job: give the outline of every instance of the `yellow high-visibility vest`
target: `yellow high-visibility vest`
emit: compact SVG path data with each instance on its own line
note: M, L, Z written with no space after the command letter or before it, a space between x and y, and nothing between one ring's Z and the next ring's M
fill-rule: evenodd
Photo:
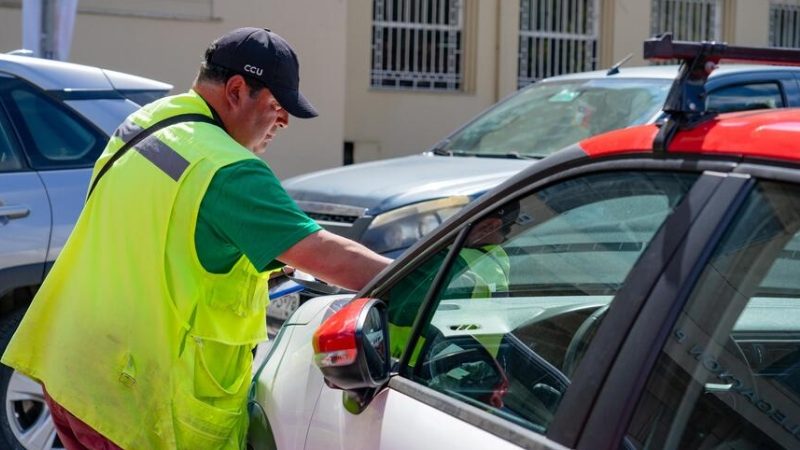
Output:
M266 338L267 273L259 273L244 255L227 274L208 274L198 259L193 238L201 200L217 169L255 156L214 124L190 122L170 126L158 131L121 157L101 180L90 197L66 245L32 303L3 356L2 362L44 383L49 394L67 410L125 449L242 449L247 421L245 407L252 363L251 349ZM95 167L94 174L136 132L168 117L188 113L213 114L199 95L192 91L160 100L132 114L112 138Z

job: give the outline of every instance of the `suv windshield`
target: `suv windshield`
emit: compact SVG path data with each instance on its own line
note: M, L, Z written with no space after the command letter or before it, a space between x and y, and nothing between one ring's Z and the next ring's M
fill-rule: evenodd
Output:
M534 158L543 157L590 136L611 130L649 122L661 110L672 82L672 79L610 79L595 79L537 83L511 97L486 113L452 136L441 150L452 154L473 156Z

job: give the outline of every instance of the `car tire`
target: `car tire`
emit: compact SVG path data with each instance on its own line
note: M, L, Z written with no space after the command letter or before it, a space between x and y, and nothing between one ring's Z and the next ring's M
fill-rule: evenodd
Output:
M65 449L56 434L54 423L43 397L41 386L30 378L0 363L0 433L0 448L18 450L48 450ZM0 320L0 355L4 352L13 334L24 315L25 309L21 308L13 312Z

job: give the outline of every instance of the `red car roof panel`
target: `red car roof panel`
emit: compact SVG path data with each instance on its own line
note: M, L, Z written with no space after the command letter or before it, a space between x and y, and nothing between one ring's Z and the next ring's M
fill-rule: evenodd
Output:
M781 109L767 111L754 111L724 114L701 124L692 129L678 132L669 146L669 153L688 153L767 158L796 162L800 161L800 109ZM581 141L580 146L591 158L618 154L652 152L652 143L659 129L654 125L644 125L610 132Z

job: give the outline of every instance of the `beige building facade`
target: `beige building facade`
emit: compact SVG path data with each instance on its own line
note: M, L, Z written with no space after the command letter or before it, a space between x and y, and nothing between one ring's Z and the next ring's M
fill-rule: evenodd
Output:
M632 53L627 65L645 64L641 57L642 41L656 32L671 29L679 39L714 39L742 45L799 45L800 0L291 0L137 0L79 0L70 60L150 77L174 84L176 92L188 89L206 44L224 31L239 26L267 26L284 36L297 48L301 63L301 87L322 114L315 120L294 120L272 145L266 158L281 178L343 164L345 160L359 162L417 153L429 148L473 116L524 85L543 76L592 68L607 68ZM21 47L20 1L0 0L0 50L6 51Z

